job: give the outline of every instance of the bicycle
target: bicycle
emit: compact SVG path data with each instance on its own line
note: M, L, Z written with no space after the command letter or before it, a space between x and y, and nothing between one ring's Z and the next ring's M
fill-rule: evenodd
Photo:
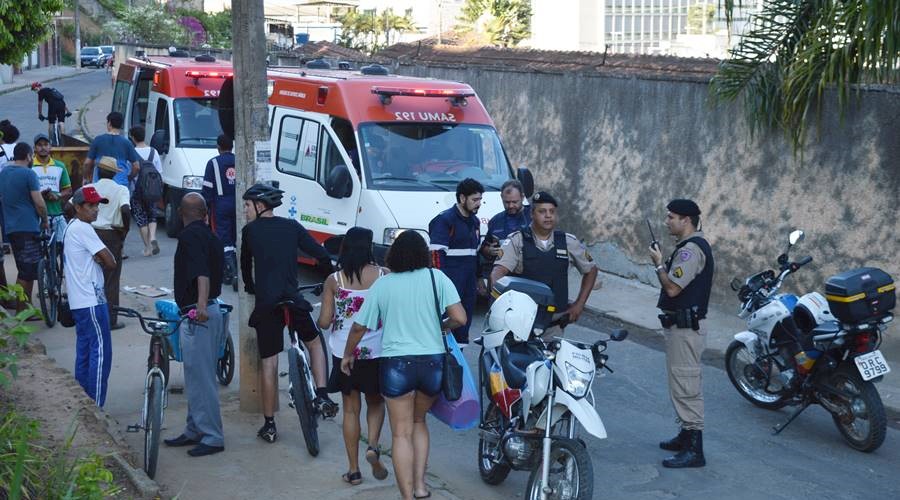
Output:
M216 371L217 379L221 385L226 386L233 380L235 365L235 351L233 341L229 333L224 339L219 348L219 356L217 360ZM168 382L169 366L169 361L182 362L179 335L177 331L171 336L164 339L167 356L164 362L164 372ZM174 300L156 300L155 307L159 319L169 320L172 324L180 318L180 309ZM227 326L228 319L226 314L225 322ZM220 306L225 305L220 302Z
M48 136L51 146L58 147L63 145L63 141L62 124L59 120L49 125ZM44 115L39 115L40 122L47 119ZM73 114L71 112L67 112L64 117L69 117Z
M290 403L297 413L308 453L312 456L317 456L320 450L317 431L317 419L320 415L323 419L335 417L337 411L336 407L333 411L324 410L316 407L314 403L316 385L311 370L309 356L304 343L300 341L291 321L291 308L295 303L293 299L288 299L275 304L283 310L285 324L288 328L291 344L288 350L289 368L289 386L288 391ZM323 288L323 283L302 286L297 289L299 293L310 291L316 295L321 295ZM325 340L320 330L316 327L318 332L317 336L323 347L326 361L325 370L328 374L328 358Z
M122 317L136 318L145 332L151 335L147 372L144 391L144 400L140 424L128 425L127 432L145 431L143 469L152 480L155 476L158 459L160 434L164 418L164 411L167 406L167 395L165 388L168 382L168 365L167 338L179 329L182 322L189 319L188 314L181 315L176 322L160 318L146 318L132 308L114 307L117 314ZM219 304L223 315L231 312L232 306L224 304ZM206 327L201 322L197 326Z
M54 230L43 230L40 236L40 247L41 257L38 263L38 293L41 310L46 325L51 328L56 324L58 313L58 308L62 295L63 268L62 249L62 243L56 240Z

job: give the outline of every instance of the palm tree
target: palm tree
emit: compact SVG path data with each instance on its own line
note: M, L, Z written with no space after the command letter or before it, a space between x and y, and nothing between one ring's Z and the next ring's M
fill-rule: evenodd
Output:
M896 0L764 0L762 10L752 17L749 29L731 52L731 57L721 63L717 74L711 81L711 91L714 98L721 101L742 100L753 130L769 127L780 128L787 133L797 151L805 142L810 115L820 113L825 90L836 89L841 109L847 104L851 90L868 83L895 84L900 80L900 3ZM726 18L731 24L734 9L742 4L743 0L724 0Z

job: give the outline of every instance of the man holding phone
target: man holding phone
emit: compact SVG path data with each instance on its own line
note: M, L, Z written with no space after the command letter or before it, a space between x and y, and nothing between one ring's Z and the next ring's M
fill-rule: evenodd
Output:
M498 213L490 219L485 237L480 250L480 266L479 293L486 296L489 291L485 282L489 277L495 261L503 254L500 247L502 241L507 239L510 234L527 226L531 223L531 205L524 205L524 188L519 180L511 179L501 184L501 197L504 207L504 211Z

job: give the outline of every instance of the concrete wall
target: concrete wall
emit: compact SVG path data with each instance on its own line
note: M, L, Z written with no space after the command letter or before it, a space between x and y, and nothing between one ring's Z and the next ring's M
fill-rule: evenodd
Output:
M646 251L649 238L643 218L650 217L665 249L673 248L664 234L665 203L673 197L691 197L701 205L703 226L714 247L717 263L714 300L731 304L737 301L727 284L734 277L743 277L773 265L792 228L802 228L808 237L796 250L796 256L813 255L814 262L791 279L796 291L824 290L824 279L837 272L862 265L881 267L900 281L900 221L898 217L900 197L900 88L883 88L861 91L858 102L839 119L833 94L827 98L820 127L812 132L803 158L796 157L780 132L751 135L739 106L712 107L708 99L708 85L702 82L680 81L662 75L654 79L619 78L594 75L530 73L472 68L401 66L396 72L469 82L492 114L513 166L526 165L534 172L538 186L554 193L562 200L562 227L586 240L604 270L656 284Z

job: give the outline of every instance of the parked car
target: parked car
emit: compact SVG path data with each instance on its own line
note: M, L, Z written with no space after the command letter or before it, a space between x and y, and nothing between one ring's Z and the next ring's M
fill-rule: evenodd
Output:
M113 58L115 50L114 46L110 45L106 45L102 46L98 46L102 53L100 63L100 65L104 66Z
M80 57L82 67L91 66L96 67L100 67L103 62L102 57L103 53L99 47L82 47Z

